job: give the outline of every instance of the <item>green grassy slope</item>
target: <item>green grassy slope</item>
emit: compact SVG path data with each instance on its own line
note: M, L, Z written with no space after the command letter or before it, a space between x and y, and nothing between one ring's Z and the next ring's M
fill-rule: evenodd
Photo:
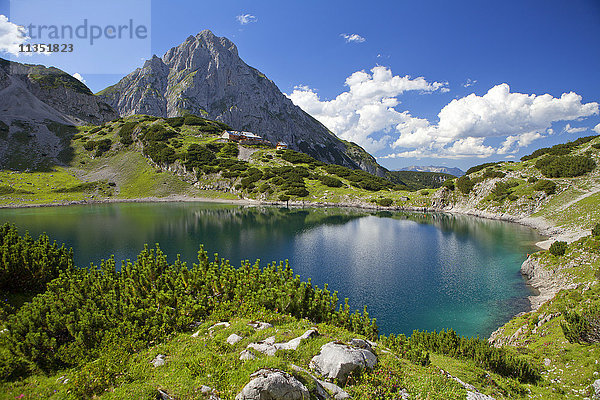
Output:
M301 153L277 150L267 145L227 145L218 138L227 125L194 116L187 116L166 119L146 116L135 116L119 119L97 127L91 126L78 127L71 143L73 156L68 165L56 167L48 173L0 171L0 184L17 188L26 185L32 193L0 191L0 205L34 204L176 196L234 199L242 198L273 202L289 197L291 201L321 203L345 203L361 205L401 206L410 198L412 205L427 206L429 191L415 192L419 188L439 187L439 177L411 175L406 184L396 176L393 182L366 173L337 166L329 166Z

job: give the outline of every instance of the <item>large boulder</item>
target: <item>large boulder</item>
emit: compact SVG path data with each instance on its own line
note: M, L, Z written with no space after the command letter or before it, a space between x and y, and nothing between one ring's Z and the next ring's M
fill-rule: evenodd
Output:
M354 347L340 342L331 342L322 346L319 354L310 360L309 367L322 376L327 379L337 379L342 385L345 384L350 373L365 369L371 369L377 364L377 357L371 350Z
M292 376L283 371L275 369L260 369L251 375L250 381L235 398L237 400L310 400L310 395L308 390L302 383Z

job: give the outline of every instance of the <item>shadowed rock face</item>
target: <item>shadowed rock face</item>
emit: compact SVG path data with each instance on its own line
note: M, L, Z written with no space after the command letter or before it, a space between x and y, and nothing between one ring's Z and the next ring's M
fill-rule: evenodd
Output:
M72 125L99 124L118 118L118 114L114 109L97 97L82 83L70 75L56 68L12 62L0 59L0 129L0 149L0 168L23 169L36 169L69 162L71 151L69 147L70 137L77 131Z
M374 158L357 145L342 141L320 123L291 102L277 87L274 83L258 70L249 66L239 57L236 46L227 38L217 37L206 29L195 36L190 36L180 45L171 49L161 58L155 56L115 85L101 91L98 96L119 111L120 115L147 114L162 117L173 117L187 112L226 123L236 130L251 131L275 143L281 141L288 143L291 149L304 152L324 162L335 163L353 168L359 168L381 175L386 171L377 164Z

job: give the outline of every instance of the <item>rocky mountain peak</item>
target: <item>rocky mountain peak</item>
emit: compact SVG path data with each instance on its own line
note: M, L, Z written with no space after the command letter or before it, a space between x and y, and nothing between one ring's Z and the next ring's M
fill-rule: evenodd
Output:
M163 57L163 62L176 71L188 70L193 71L201 68L205 69L214 65L217 69L222 65L230 65L241 61L239 58L237 48L229 39L215 36L210 30L205 30L194 36L190 36L181 44L169 50Z
M294 104L260 71L248 65L239 57L237 47L229 39L217 36L207 29L194 36L190 36L182 43L166 52L160 62L157 56L145 63L143 68L135 70L115 85L100 92L99 96L119 111L120 115L145 114L163 117L171 117L189 113L224 122L236 130L250 131L274 143L286 141L291 149L304 152L324 162L340 164L352 168L359 168L381 175L387 171L377 164L374 158L356 144L342 141L316 120Z

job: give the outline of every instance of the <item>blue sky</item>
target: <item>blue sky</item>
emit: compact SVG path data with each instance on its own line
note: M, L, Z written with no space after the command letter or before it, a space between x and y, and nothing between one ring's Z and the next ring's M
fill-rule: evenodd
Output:
M377 2L339 1L164 1L139 0L114 2L127 7L124 12L108 13L102 24L111 23L111 15L133 19L150 27L148 38L138 41L125 41L107 48L95 47L93 53L68 59L52 55L31 57L25 61L52 64L73 74L78 72L94 92L116 82L153 53L160 55L205 28L236 43L240 55L248 64L261 70L300 106L342 137L359 143L377 157L381 164L392 169L410 165L444 165L464 168L483 162L518 158L540 147L600 133L598 106L600 99L600 0L440 1L381 1ZM97 16L94 2L46 2L43 11L76 21ZM11 5L29 0L0 1L0 13L8 17L7 23L26 24L11 15ZM0 55L7 58L6 46Z

